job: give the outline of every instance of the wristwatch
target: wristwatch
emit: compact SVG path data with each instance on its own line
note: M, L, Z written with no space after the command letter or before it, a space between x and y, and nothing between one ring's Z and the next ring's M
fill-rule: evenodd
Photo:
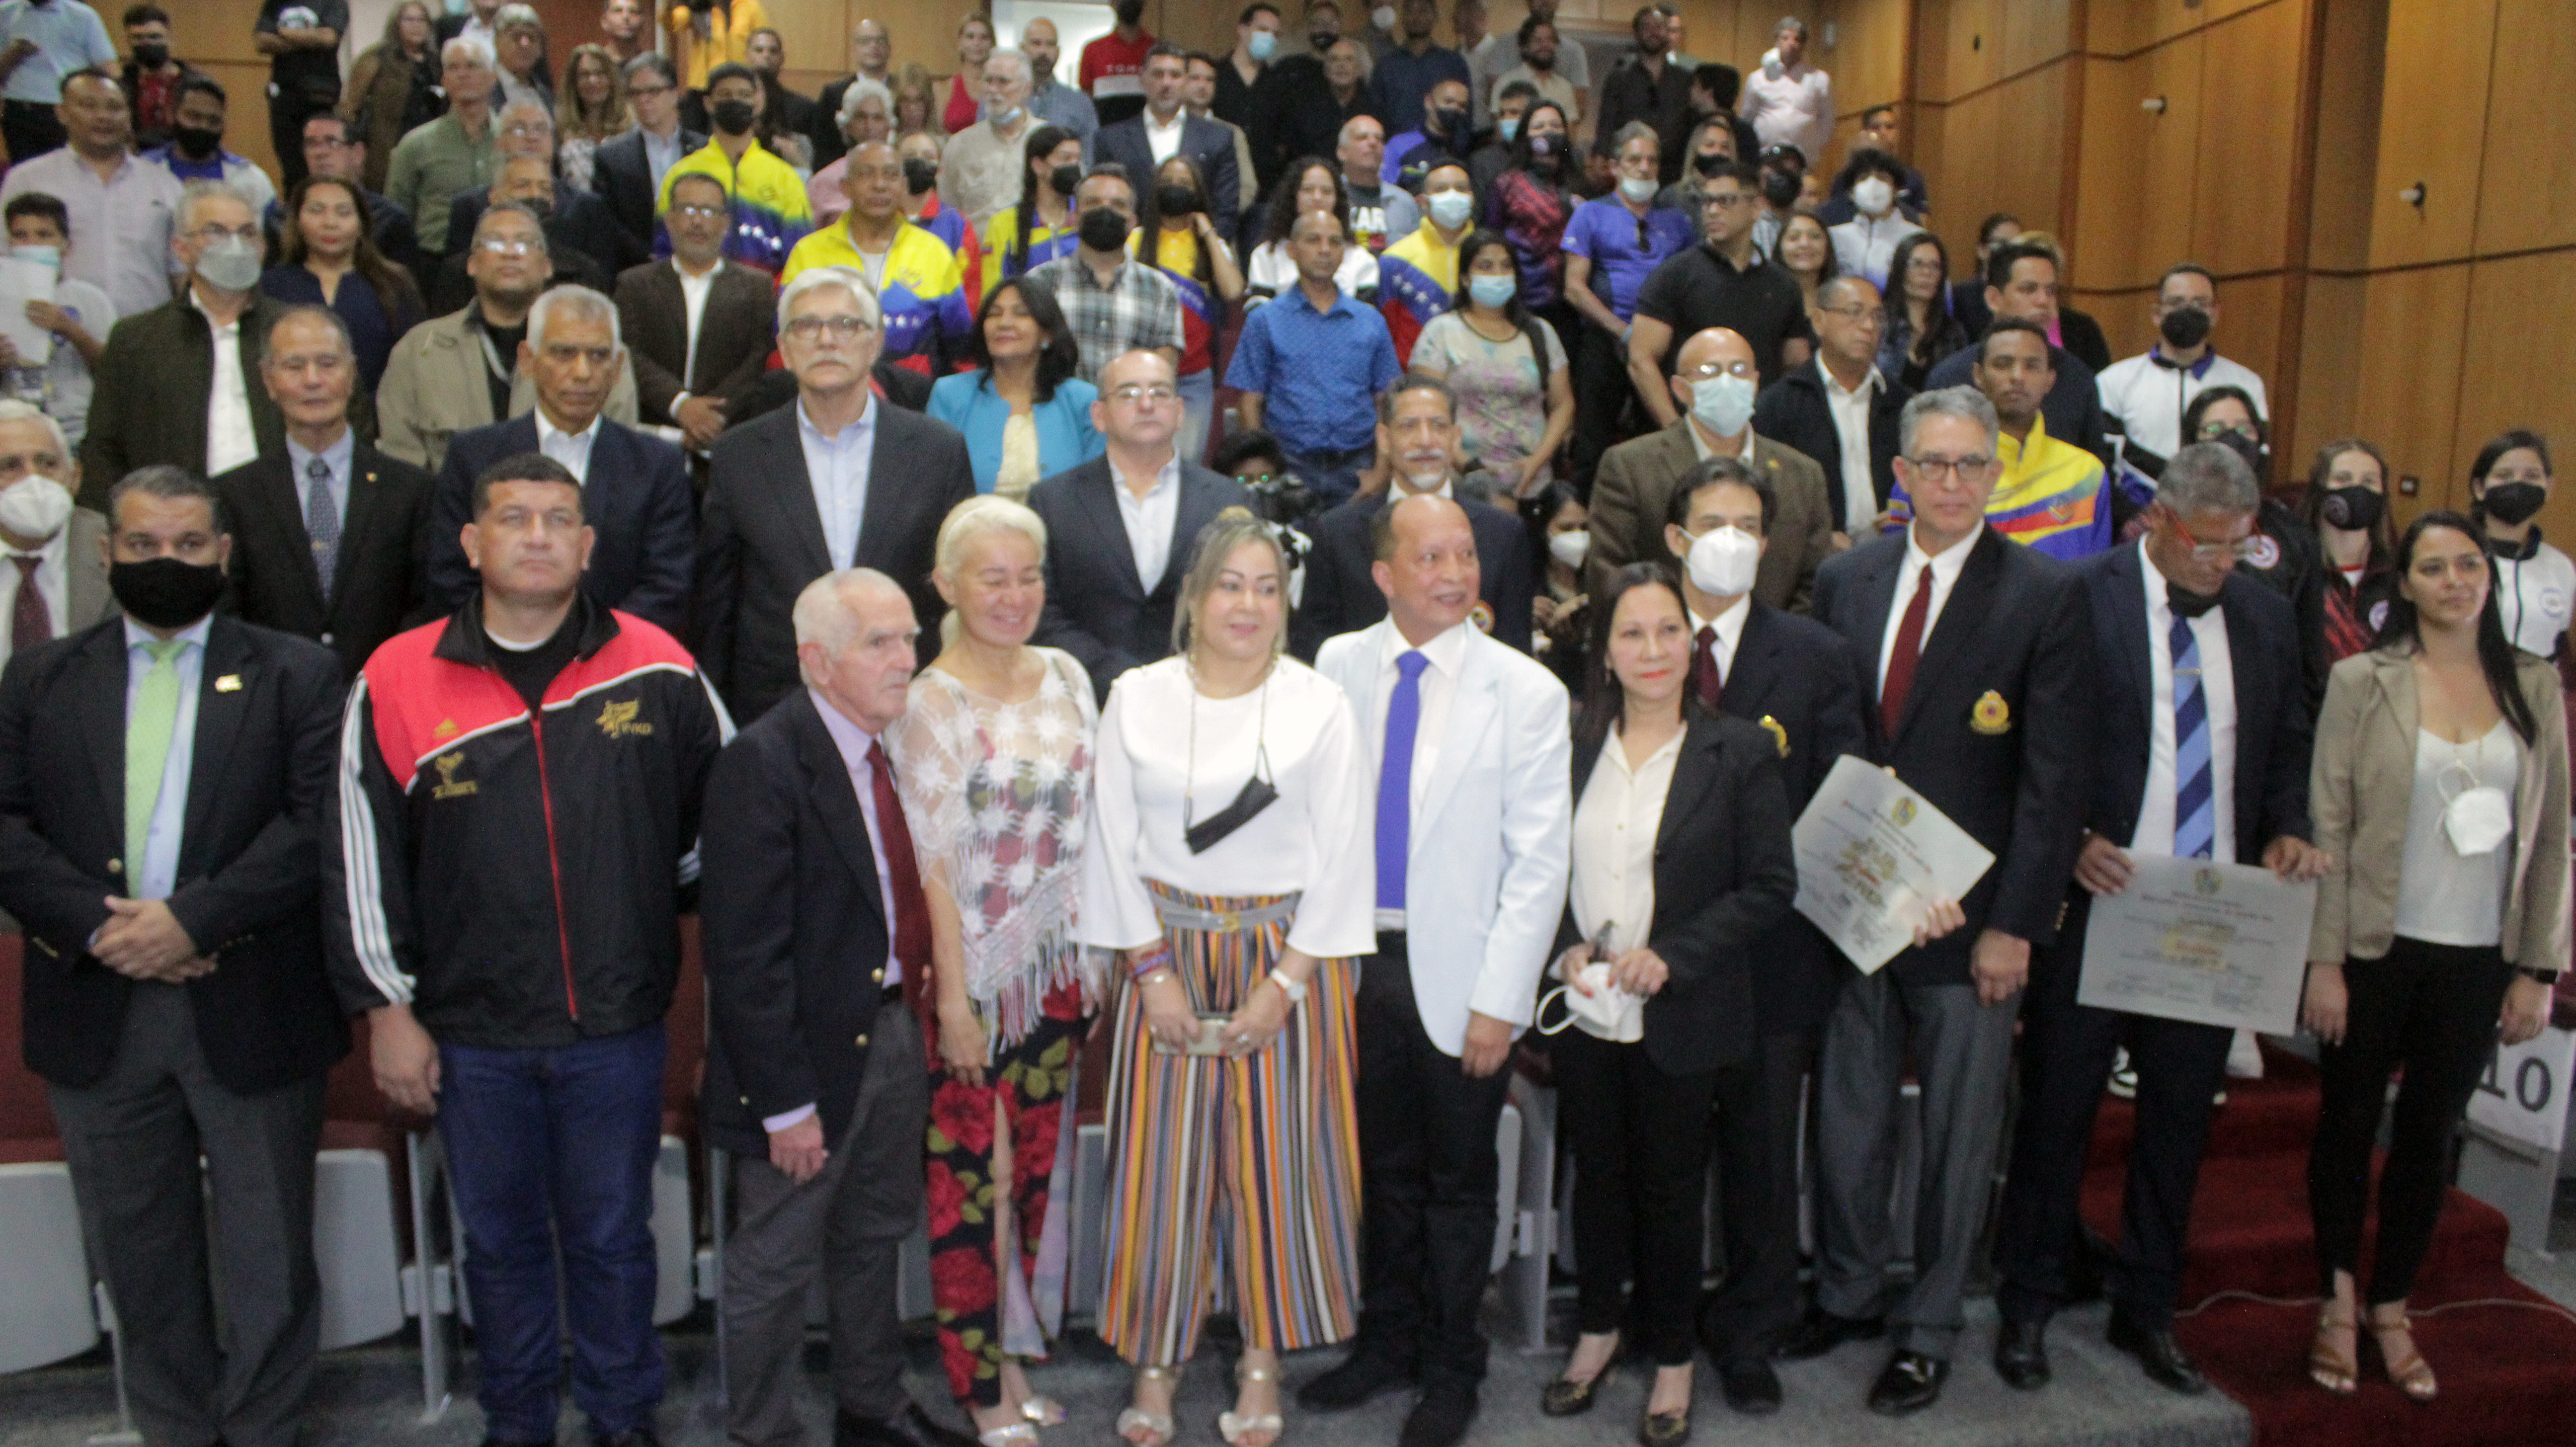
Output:
M2517 967L2517 973L2524 977L2546 986L2555 986L2562 972L2556 969L2546 969L2527 967Z
M1308 991L1308 984L1294 979L1275 967L1266 978L1280 990L1292 1007L1302 1003Z

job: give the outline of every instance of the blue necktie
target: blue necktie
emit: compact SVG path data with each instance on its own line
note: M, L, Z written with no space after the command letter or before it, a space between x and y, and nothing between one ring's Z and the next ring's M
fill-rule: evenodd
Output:
M2208 712L2201 681L2200 657L2190 619L2176 616L2170 636L2173 675L2176 800L2175 804L2174 855L2178 857L2212 858L2215 814Z
M1399 910L1405 908L1412 761L1420 710L1420 677L1429 660L1419 650L1408 650L1396 659L1400 676L1389 702L1378 792L1375 835L1378 908Z

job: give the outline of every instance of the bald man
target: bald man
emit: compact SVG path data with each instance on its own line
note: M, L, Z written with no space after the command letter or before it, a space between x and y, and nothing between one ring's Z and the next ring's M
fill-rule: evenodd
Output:
M1752 423L1758 375L1755 350L1742 335L1724 328L1708 328L1687 338L1677 355L1675 372L1666 382L1678 419L1659 431L1613 447L1604 454L1593 485L1586 570L1590 586L1597 589L1622 565L1638 560L1679 563L1665 542L1664 524L1672 491L1693 468L1712 457L1737 458L1774 490L1778 505L1755 582L1755 597L1773 607L1806 612L1816 569L1832 551L1836 509L1821 466L1804 454L1754 432Z
M1040 122L1072 131L1081 141L1084 166L1088 167L1094 157L1094 138L1101 125L1092 99L1080 89L1059 83L1054 75L1061 56L1060 35L1054 22L1041 16L1025 23L1019 47L1028 58L1033 81L1027 107Z

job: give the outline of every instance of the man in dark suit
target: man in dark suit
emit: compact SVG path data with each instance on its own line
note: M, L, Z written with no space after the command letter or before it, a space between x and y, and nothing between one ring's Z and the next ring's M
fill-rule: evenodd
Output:
M1891 496L1899 414L1913 392L1881 374L1875 365L1881 327L1879 294L1865 277L1836 276L1819 286L1813 316L1818 338L1817 355L1761 390L1752 419L1755 431L1811 458L1821 470L1833 505L1833 529L1840 547L1871 538Z
M1998 477L1996 413L1980 393L1948 388L1915 397L1902 415L1898 478L1919 502L1909 528L1834 557L1818 572L1814 616L1843 636L1858 663L1871 763L1885 767L1996 857L1964 899L1928 901L1913 944L1875 972L1846 978L1827 1026L1819 1075L1820 1244L1815 1307L1781 1348L1792 1359L1821 1355L1843 1341L1889 1334L1896 1350L1868 1397L1872 1410L1892 1416L1921 1410L1937 1400L1962 1323L1961 1302L2000 1144L2016 1008L2033 947L2051 945L2076 851L2085 782L2091 652L2085 593L2070 570L1985 528L1982 513ZM1897 1292L1887 1286L1896 1113L1909 1057L1921 1088L1922 1149L1913 1281Z
M469 9L438 16L434 28L436 45L442 49L450 41L470 31L488 47L496 47L495 19L505 0L470 0ZM534 83L550 92L552 87L549 61L541 53L531 73Z
M0 677L0 904L25 930L26 1064L47 1081L88 1243L118 1313L123 1376L146 1439L284 1446L299 1441L321 1325L311 1211L326 1071L348 1050L348 1031L324 976L316 834L326 813L339 724L340 665L325 648L214 613L230 548L213 487L173 466L133 472L111 489L109 553L125 612L76 634L17 654ZM209 1269L223 1279L221 1338Z
M1179 128L1177 154L1191 158L1205 180L1211 215L1219 235L1232 244L1237 220L1239 188L1233 132L1220 122L1186 113L1187 50L1165 41L1150 49L1142 74L1146 109L1127 120L1102 127L1094 139L1095 158L1123 165L1140 198L1152 194L1157 163L1152 134Z
M550 158L509 156L499 161L491 186L459 192L450 205L452 235L468 237L492 202L516 200L540 211L553 260L559 272L571 271L572 278L604 292L620 268L644 262L650 251L636 247L599 198L556 182ZM463 305L472 290L459 254L449 255L430 284L429 307L434 316Z
M1535 578L1526 532L1514 513L1457 495L1456 460L1460 436L1455 395L1443 382L1409 373L1378 398L1377 456L1390 460L1391 481L1384 490L1363 493L1312 520L1301 601L1291 620L1291 651L1312 662L1325 639L1368 627L1385 615L1386 603L1372 573L1371 519L1394 496L1430 493L1459 499L1472 521L1480 564L1480 605L1470 617L1484 632L1525 653L1530 652Z
M1782 1388L1768 1360L1773 1339L1798 1317L1799 1127L1803 1083L1843 974L1840 954L1810 922L1794 914L1768 929L1754 955L1765 963L1751 978L1755 1049L1720 1072L1715 1097L1715 1147L1723 1196L1724 1284L1705 1305L1699 1327L1730 1407L1753 1414L1778 1410ZM1718 457L1701 464L1676 488L1667 512L1667 545L1682 562L1682 593L1693 637L1690 688L1704 709L1758 724L1781 758L1791 817L1803 811L1839 757L1866 749L1849 646L1824 624L1765 605L1751 591L1779 504L1770 482L1739 459Z
M433 479L428 473L358 442L346 419L358 372L344 323L326 307L300 305L285 312L268 332L261 356L261 384L283 414L287 437L283 455L264 456L214 479L232 523L231 584L235 609L248 622L313 639L336 651L351 678L380 643L428 614L426 560Z
M693 449L705 451L726 426L733 402L759 379L773 345L775 283L766 273L724 260L721 248L731 224L729 202L721 181L711 175L684 173L675 186L668 222L674 257L632 267L618 278L617 303L636 372L640 417L645 423L683 428ZM692 288L704 288L700 304L692 309L687 294Z
M2207 1384L2172 1334L2191 1205L2215 1094L2223 1088L2232 1032L2223 1027L2106 1010L2077 1003L2091 898L2123 892L2139 855L2263 865L2290 882L2316 878L2330 861L2308 841L2312 724L2301 685L2301 643L2292 608L2279 594L2234 566L2255 531L2260 485L2240 455L2220 444L2183 447L2164 469L2141 543L2089 557L2077 567L2088 596L2096 667L2089 678L2091 782L2083 805L2083 841L2056 946L2037 952L2024 1016L2022 1097L1997 1249L2003 1322L1994 1364L2009 1385L2034 1390L2051 1377L2043 1336L2051 1315L2070 1298L2075 1254L2085 1250L2077 1200L2098 1101L2117 1048L2125 1042L2137 1077L2137 1111L2109 1339L2170 1390L2197 1395ZM2232 761L2212 745L2232 740Z
M605 295L583 288L562 286L542 295L531 309L517 364L533 378L538 403L531 414L460 433L450 442L432 504L428 559L430 595L440 611L459 607L481 587L460 536L472 516L473 481L487 466L506 458L536 451L564 465L582 486L584 518L598 538L582 577L582 590L598 604L635 614L677 635L687 618L694 553L694 496L680 451L601 415L625 364L615 308Z
M708 135L683 127L678 114L679 92L676 72L668 58L651 51L626 62L625 74L637 119L636 127L600 144L594 154L594 190L629 237L649 254L661 175L678 159L706 146Z
M731 1152L740 1219L728 1247L721 1311L730 1337L728 1427L735 1441L792 1438L808 1301L819 1271L830 1322L837 1442L864 1447L966 1447L973 1439L931 1421L903 1388L905 1353L896 1307L899 1245L920 1222L924 1195L922 1139L930 1108L922 1027L932 986L929 913L882 737L904 711L918 631L905 589L875 570L853 569L820 576L801 591L794 651L803 685L738 735L715 763L701 826L703 936L711 1010L702 1122L710 1142Z
M912 598L915 616L933 631L946 608L930 583L938 529L955 506L976 493L964 439L942 422L875 401L869 378L881 344L881 313L863 275L853 268L826 266L803 271L781 294L782 347L800 388L797 403L727 431L715 448L701 522L697 602L698 657L737 720L747 724L797 687L792 609L804 586L823 574L854 567L872 568L897 580Z
M2045 328L2065 319L2060 304L2060 270L2055 252L2047 246L2015 241L1996 246L1986 260L1984 300L1990 318L2014 317ZM2040 406L2048 435L2095 454L2109 467L2116 467L2117 459L2108 444L2095 369L2066 347L2050 345L2053 381ZM1935 364L1925 379L1926 390L1972 384L1981 348L1970 344ZM1982 326L1971 337L1983 336Z
M1026 498L1048 529L1047 600L1036 642L1066 650L1084 666L1103 704L1115 679L1129 669L1169 657L1176 596L1200 532L1223 508L1248 504L1242 485L1177 454L1175 440L1181 419L1170 362L1156 351L1134 351L1111 361L1102 373L1092 419L1107 441L1105 454L1038 483Z

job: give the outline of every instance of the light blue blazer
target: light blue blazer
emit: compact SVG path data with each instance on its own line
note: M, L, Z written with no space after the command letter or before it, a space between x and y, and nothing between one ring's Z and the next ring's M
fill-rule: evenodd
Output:
M978 369L939 378L933 385L926 414L955 428L966 440L977 489L982 493L993 493L1002 459L1004 429L1010 414L1010 405L990 388L986 369ZM1070 378L1058 384L1050 401L1033 406L1039 449L1039 478L1051 477L1105 452L1105 440L1091 424L1090 409L1098 394L1093 384Z

